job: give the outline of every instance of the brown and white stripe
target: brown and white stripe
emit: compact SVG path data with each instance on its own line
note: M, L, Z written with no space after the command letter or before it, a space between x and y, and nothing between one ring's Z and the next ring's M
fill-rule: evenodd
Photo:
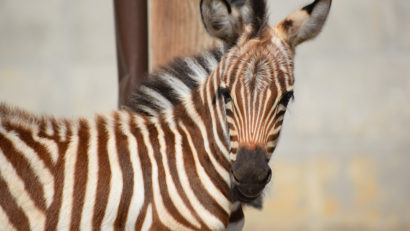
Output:
M235 13L223 16L228 10L218 12L214 0L202 0L201 5L203 20L209 32L216 31L214 21L209 19L212 13L218 13L221 19L228 19L229 23L219 25L235 28L218 28L235 33L228 36L230 48L213 70L198 70L194 78L211 72L207 78L197 79L198 87L184 87L175 75L167 83L179 83L169 96L164 97L146 88L142 88L154 102L141 114L125 110L97 116L87 119L67 120L44 116L40 117L0 104L0 230L212 230L241 230L244 222L242 203L261 207L260 195L251 200L244 194L239 198L232 190L238 186L237 176L231 172L237 161L239 149L262 150L267 153L265 159L269 160L276 145L287 104L293 95L293 57L295 46L301 42L316 36L323 24L330 8L331 0L318 0L290 16L276 27L270 28L265 23L264 1L250 0L243 6L237 6L235 1L223 3ZM255 20L242 19L234 22L240 14L254 15ZM191 72L200 66L192 60L183 62L191 67ZM164 81L159 82L157 88L154 81L149 83L152 89L160 90ZM164 107L155 107L166 101L173 102ZM248 11L239 7L249 6ZM241 190L248 190L245 185Z
M227 226L231 209L227 154L209 147L197 146L205 141L214 143L208 139L209 130L203 131L206 137L201 137L191 125L199 120L186 111L196 111L195 108L182 107L170 115L152 118L140 116L127 111L116 111L107 115L98 115L94 119L60 120L49 117L36 117L15 109L2 105L0 109L1 118L0 125L0 217L2 229L31 230L60 230L141 229L145 226L154 230L220 230ZM220 171L216 171L207 161L212 158L221 167ZM185 113L185 119L181 120L176 114ZM46 133L47 124L51 124L51 132ZM53 155L57 156L56 161L51 161ZM55 145L48 145L51 141Z

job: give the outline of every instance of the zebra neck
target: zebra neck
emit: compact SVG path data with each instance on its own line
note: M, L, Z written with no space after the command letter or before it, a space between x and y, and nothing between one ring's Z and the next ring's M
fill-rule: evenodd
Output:
M230 144L223 101L218 94L218 90L220 78L216 73L218 72L218 67L207 79L204 83L200 85L197 89L192 92L191 96L186 98L183 103L175 108L172 112L173 121L175 121L177 126L183 130L186 129L193 140L199 155L205 155L210 157L210 159L215 158L219 164L222 170L220 172L226 183L230 186L229 173L230 165L229 156ZM208 167L213 168L216 166L205 166Z

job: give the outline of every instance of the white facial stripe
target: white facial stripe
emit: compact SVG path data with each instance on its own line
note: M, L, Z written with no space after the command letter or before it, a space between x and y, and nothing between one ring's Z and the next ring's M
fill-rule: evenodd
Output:
M236 133L239 142L264 142L271 130L282 118L275 119L275 114L286 110L285 106L277 105L284 91L288 91L288 89L292 89L292 76L293 64L288 50L279 39L272 45L267 45L265 49L261 49L261 54L265 60L273 60L264 64L267 67L261 70L265 72L256 76L249 73L243 73L244 69L248 72L254 68L256 64L252 59L256 52L252 52L252 58L249 53L243 52L251 43L246 44L245 47L239 48L238 52L244 54L241 58L234 54L228 57L237 60L238 63L229 69L230 77L235 71L236 76L229 78L227 84L231 86L231 90L233 98L233 102L226 108L231 110L233 115L228 117L227 121L230 126L230 133ZM248 82L253 81L248 78L256 78L260 75L266 75L273 79L272 81L277 92L276 94L277 98L272 107L268 107L269 103L268 98L273 97L273 92L270 90L265 93L258 92L257 95L255 91L243 86L239 88L241 81ZM283 78L284 84L285 89L282 89L281 80L278 78ZM250 98L253 91L253 99ZM279 71L283 73L279 76ZM229 81L233 81L231 84Z

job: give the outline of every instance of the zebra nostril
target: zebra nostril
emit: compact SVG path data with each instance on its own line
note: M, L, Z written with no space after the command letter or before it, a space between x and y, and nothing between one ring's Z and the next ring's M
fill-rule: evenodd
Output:
M272 177L272 171L270 168L269 171L267 175L263 181L264 185L265 184L269 183Z
M231 179L233 183L233 184L238 185L240 185L240 181L239 180L235 175L233 171L231 169Z

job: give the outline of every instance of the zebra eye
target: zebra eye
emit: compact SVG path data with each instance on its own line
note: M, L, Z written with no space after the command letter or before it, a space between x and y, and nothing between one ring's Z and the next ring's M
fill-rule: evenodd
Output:
M291 99L294 99L294 93L293 91L289 91L285 93L284 93L279 103L280 104L285 106L286 107Z
M231 101L232 99L230 93L230 89L228 88L221 88L219 91L220 95L222 95L224 97L225 101L225 103L227 103Z

